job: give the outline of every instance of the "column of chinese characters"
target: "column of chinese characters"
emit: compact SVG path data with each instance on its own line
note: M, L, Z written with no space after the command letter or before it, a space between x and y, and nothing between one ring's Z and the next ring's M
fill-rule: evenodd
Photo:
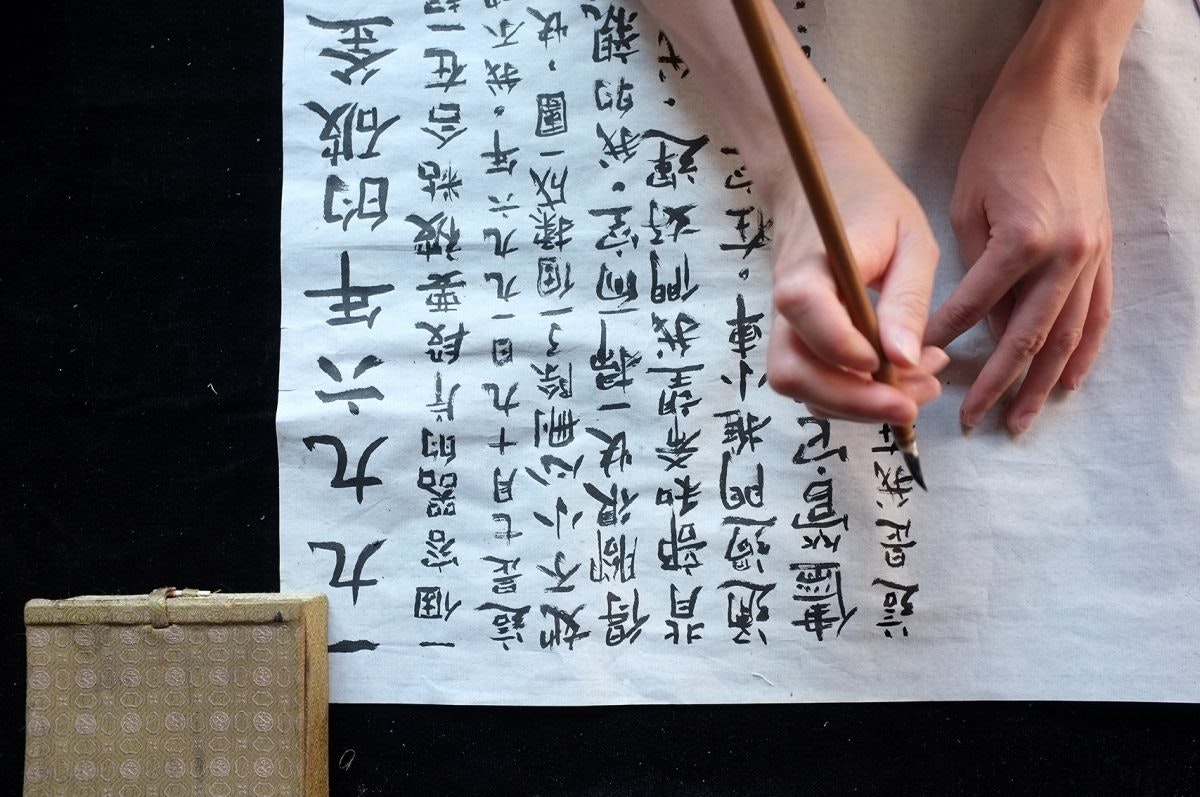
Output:
M715 537L712 515L697 511L701 504L714 501L693 466L705 460L700 443L703 398L696 385L708 366L695 351L703 333L698 309L700 285L692 270L687 249L700 229L693 216L700 201L694 186L698 170L696 157L708 142L708 138L648 128L637 137L643 148L641 183L649 192L643 225L647 232L651 314L645 322L654 342L654 362L646 370L657 388L656 416L665 422L658 425L655 454L662 473L654 502L670 510L657 545L659 567L669 575L668 594L658 596L658 605L666 604L665 637L675 646L690 646L703 639L706 622L698 613L703 592L711 599L715 584L702 578L702 573L718 578L710 542L704 536ZM690 72L664 33L659 33L656 40L659 82L676 89Z
M631 58L642 52L643 42L637 21L640 13L619 3L581 4L590 43L589 80L592 104L588 111L601 147L600 165L609 171L605 178L609 193L600 206L588 208L590 262L597 265L591 283L598 316L592 321L595 346L589 353L588 366L595 391L597 423L585 429L600 466L583 485L595 511L588 513L593 530L587 576L600 590L596 616L604 631L603 641L607 647L630 647L642 639L650 619L651 600L638 585L639 566L647 555L643 545L639 561L639 530L648 515L647 499L633 487L635 461L631 451L643 431L632 424L638 410L629 399L645 358L635 324L643 315L644 282L640 281L636 261L645 248L637 223L635 204L625 193L632 184L637 137L620 122L637 105L638 87L630 80ZM618 126L623 132L623 144L608 146L604 143L604 126ZM644 468L648 463L641 461L635 467Z
M725 560L737 576L718 585L725 595L727 626L734 631L733 642L747 645L754 640L767 645L767 629L771 616L768 600L778 583L767 578L767 564L772 548L771 538L777 517L766 515L765 471L758 449L773 418L755 412L754 396L765 387L765 374L756 374L750 358L764 343L764 313L750 311L743 295L734 296L735 317L725 320L727 350L732 354L736 375L722 374L722 381L736 387L736 404L713 414L723 425L718 493L726 514L722 526L728 537L725 547Z
M486 60L488 91L504 105L495 105L496 118L514 116L527 137L521 147L506 142L499 126L493 129L490 148L482 153L490 212L498 223L484 232L493 243L492 256L498 259L495 271L485 276L495 283L494 299L502 310L521 292L523 307L536 313L536 324L523 317L524 329L538 328L543 336L531 346L514 353L512 336L502 330L493 340L493 365L499 381L484 386L492 395L492 408L504 414L504 424L489 443L494 453L492 500L499 504L513 502L515 480L521 479L526 507L518 517L508 510L492 516L500 522L520 524L504 540L504 551L488 558L493 567L493 599L479 606L492 623L491 639L508 651L519 645L567 652L592 634L583 623L586 606L578 591L581 567L578 528L584 514L580 475L583 460L580 423L575 405L575 365L559 347L559 337L568 331L578 294L572 263L574 215L568 207L572 182L563 138L569 130L570 112L555 61L569 33L561 11L496 5L485 23L493 57ZM504 311L492 316L504 331L514 314ZM504 452L515 445L518 459Z
M465 30L458 2L424 3L425 33L418 63L408 65L419 77L418 110L410 119L409 141L420 141L415 160L404 165L411 171L396 178L405 186L407 257L402 259L411 290L419 297L423 312L407 322L417 350L423 352L420 385L426 411L418 432L420 457L416 463L415 485L421 498L422 535L409 543L420 563L412 589L411 615L417 627L417 644L424 647L454 647L460 638L467 597L448 584L449 574L471 569L459 550L477 530L465 525L459 509L460 475L473 472L461 464L477 454L458 448L463 422L455 408L464 398L463 354L479 350L473 309L479 302L461 262L462 232L456 217L458 204L471 187L459 170L465 154L462 136L468 130L462 107L469 74L478 75L478 65L465 63L458 53Z
M802 550L812 551L812 556L824 561L794 563L790 565L795 582L793 596L799 616L791 622L822 642L830 634L837 636L858 609L846 607L841 585L841 564L832 559L837 555L843 534L849 531L848 513L839 513L835 506L835 476L839 463L845 464L848 458L846 445L833 446L831 423L827 420L813 417L799 417L797 422L801 430L801 439L792 460L794 464L815 467L815 478L810 477L801 495L806 507L794 516L792 526L800 534Z
M369 284L354 277L358 253L352 242L370 235L388 220L389 180L376 165L399 116L373 102L375 79L396 49L388 44L394 21L386 16L351 18L321 18L310 15L305 19L320 47L315 57L325 63L328 82L312 87L322 97L302 103L310 115L313 149L326 172L323 195L312 214L324 231L339 240L339 253L326 257L328 282L303 290L304 297L318 302L307 306L321 311L324 324L336 330L338 349L318 355L312 363L313 398L324 410L323 421L349 430L337 435L319 429L301 439L315 466L334 470L329 487L352 495L355 503L362 506L369 491L384 490L384 480L370 460L391 438L368 428L372 409L388 399L376 382L388 368L374 339L375 324L395 286L390 283ZM308 550L331 567L330 588L348 591L351 606L358 606L365 592L379 583L376 555L387 542L371 529L366 540L353 528L344 528L337 536L307 541ZM375 648L378 644L367 639L335 640L330 651L351 653Z
M474 610L487 620L488 640L504 652L526 647L534 604L528 600L533 557L540 546L530 518L514 511L520 458L530 454L530 437L522 420L530 411L528 380L514 347L513 302L527 293L528 275L522 265L529 252L513 225L525 211L527 193L522 188L525 154L520 147L507 142L498 125L491 131L491 148L473 153L473 162L483 189L475 195L488 197L489 225L482 230L484 238L491 246L481 275L494 320L487 343L491 363L477 388L486 395L490 409L488 416L487 469L491 484L490 532L481 562L486 568L486 597L475 602ZM494 119L507 118L530 101L528 67L517 55L527 47L530 34L528 10L510 9L494 2L484 4L483 20L475 22L486 47L481 66L484 90L475 92L493 105Z
M906 508L915 483L893 441L890 426L882 425L879 430L881 444L871 449L874 456L873 467L877 511L875 521L882 560L888 569L885 577L877 578L871 581L881 602L878 618L875 624L887 638L909 635L908 622L914 612L914 596L919 590L918 584L903 575L910 549L917 545L912 536L911 519Z

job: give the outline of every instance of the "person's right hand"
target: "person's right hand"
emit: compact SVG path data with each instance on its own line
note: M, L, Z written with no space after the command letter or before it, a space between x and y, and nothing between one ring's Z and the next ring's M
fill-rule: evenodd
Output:
M815 141L864 284L880 291L876 309L884 353L896 370L898 389L871 379L881 363L871 342L854 327L838 295L823 244L799 180L789 161L786 171L761 188L775 220L774 263L774 299L777 312L769 342L767 367L769 382L776 391L803 401L817 416L867 422L914 423L919 406L939 396L941 387L935 376L950 360L940 348L922 345L939 249L918 201L882 159L865 135L849 125L836 137Z
M841 214L864 283L880 290L877 312L885 357L896 367L900 388L874 382L871 376L881 364L872 344L855 329L837 294L823 244L776 117L731 4L714 3L698 15L694 0L646 0L645 7L655 15L677 46L682 46L694 77L725 131L732 137L754 181L754 193L774 222L774 299L777 312L770 335L767 357L768 380L776 391L805 402L815 415L868 422L913 423L920 405L935 398L941 389L934 375L949 360L939 348L921 347L939 251L919 203L882 159L869 139L859 130L813 68L777 7L768 3L765 10L784 68L806 120Z

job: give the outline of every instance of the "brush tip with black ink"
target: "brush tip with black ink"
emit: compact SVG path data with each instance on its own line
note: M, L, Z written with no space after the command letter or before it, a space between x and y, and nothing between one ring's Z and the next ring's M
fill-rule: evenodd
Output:
M901 452L904 458L906 464L913 479L924 491L929 492L924 481L918 453L915 444L909 449L902 449Z
M893 439L897 448L903 456L910 474L915 482L924 490L928 492L922 473L916 441L916 436L914 427L910 425L890 425Z

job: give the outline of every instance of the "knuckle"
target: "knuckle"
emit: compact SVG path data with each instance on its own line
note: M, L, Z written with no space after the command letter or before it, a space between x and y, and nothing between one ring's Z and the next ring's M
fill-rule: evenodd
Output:
M1014 232L1015 244L1015 253L1021 261L1040 259L1051 251L1053 244L1053 237L1047 225L1043 221L1030 219L1020 222L1016 227Z
M1060 251L1068 260L1076 262L1083 260L1089 257L1100 248L1100 237L1097 232L1087 225L1077 224L1067 229L1061 236Z
M1083 333L1081 328L1072 328L1055 334L1050 344L1054 351L1064 356L1068 356L1074 352L1078 347L1082 340Z
M1095 331L1101 332L1107 329L1113 317L1113 312L1111 304L1107 303L1104 303L1093 306L1090 315L1090 323Z
M808 280L794 277L777 281L773 294L774 302L777 310L786 317L801 317L810 313L817 307L818 297L818 292Z
M774 367L772 363L768 360L767 381L771 389L779 394L800 400L804 399L803 391L795 374L791 369L780 367Z
M1046 343L1046 335L1043 331L1035 329L1014 331L1009 340L1009 348L1022 360L1028 360L1040 352Z

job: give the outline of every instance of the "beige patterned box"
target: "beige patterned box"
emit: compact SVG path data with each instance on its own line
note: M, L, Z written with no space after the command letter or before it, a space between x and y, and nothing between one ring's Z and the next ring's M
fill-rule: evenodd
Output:
M28 652L25 797L314 797L328 794L328 736L327 601L324 595L239 594L207 595L191 590L163 589L146 596L90 596L58 601L34 600L25 605Z

